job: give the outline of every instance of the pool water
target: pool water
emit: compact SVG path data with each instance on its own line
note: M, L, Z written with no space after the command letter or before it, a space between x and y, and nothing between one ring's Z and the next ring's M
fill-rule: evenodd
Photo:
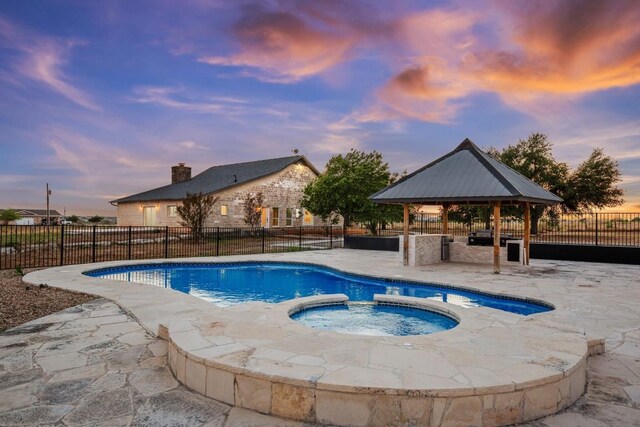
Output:
M430 334L447 330L456 326L458 322L451 318L434 312L413 308L388 305L372 304L339 304L341 305L324 306L305 309L293 314L291 318L307 326L341 333L374 336L401 336Z
M295 298L317 295L341 293L347 295L351 301L372 301L374 294L397 295L426 298L465 307L473 307L484 306L524 315L550 311L550 307L530 301L512 299L461 289L429 284L395 281L359 276L323 267L304 264L259 262L261 263L239 263L209 264L203 263L181 264L151 264L102 269L86 272L89 276L154 285L177 290L209 301L219 306L228 306L251 301L263 301L269 303L277 303Z

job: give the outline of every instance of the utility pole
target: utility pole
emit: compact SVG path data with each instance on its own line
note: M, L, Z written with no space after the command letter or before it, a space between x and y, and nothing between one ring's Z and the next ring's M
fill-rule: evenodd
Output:
M50 199L51 191L49 188L48 182L46 185L46 206L47 206L46 210L47 218L46 225L48 226L51 224L50 219Z

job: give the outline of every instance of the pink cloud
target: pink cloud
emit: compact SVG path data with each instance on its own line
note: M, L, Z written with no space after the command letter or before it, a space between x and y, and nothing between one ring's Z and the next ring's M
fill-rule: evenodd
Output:
M260 6L245 7L241 18L233 27L233 34L239 46L239 52L226 56L202 56L199 61L210 64L245 67L250 68L244 74L266 81L285 83L293 82L322 73L348 58L351 50L361 36L356 29L348 25L344 19L334 16L327 9L310 4L291 11L282 6L274 10L267 10Z
M215 114L229 118L240 117L250 114L261 114L281 118L290 116L287 111L283 111L255 100L247 100L233 97L217 96L205 96L201 93L187 90L182 87L159 87L147 86L134 88L131 100L138 103L147 104L154 104L171 109L206 114Z
M383 87L377 90L375 100L359 116L363 121L373 120L380 121L407 118L435 122L450 122L469 95L482 92L496 93L507 105L537 117L556 115L570 108L575 99L586 93L640 84L640 8L637 1L614 1L598 0L586 2L580 1L504 2L474 6L476 11L443 10L437 9L410 15L396 22L395 38L398 48L393 57L400 57L405 61Z
M192 112L205 113L220 113L225 110L226 104L219 102L196 102L180 96L183 91L181 88L167 87L139 87L134 89L134 95L132 99L136 102L147 104L155 104L170 108Z
M389 54L393 57L398 56L402 59L396 72L376 94L376 100L366 111L359 115L360 121L379 121L407 118L431 122L448 123L454 118L457 112L464 104L463 98L478 88L474 82L461 77L459 68L461 61L476 44L476 39L472 31L478 16L465 11L435 9L430 11L415 13L396 21L394 28L394 37L398 47Z
M14 72L24 77L41 83L80 106L94 110L100 110L99 106L94 102L88 94L69 83L70 78L64 73L63 68L69 61L70 54L74 47L82 44L81 42L72 40L61 40L36 34L18 26L0 17L0 42L4 47L18 52L18 57L11 66Z
M578 1L555 1L522 3L506 2L501 4L506 10L505 23L509 28L507 40L509 48L487 48L477 51L466 59L465 69L479 79L486 88L507 96L512 92L538 95L547 94L579 94L619 87L624 87L640 83L640 8L637 1L616 1L597 0L588 2Z

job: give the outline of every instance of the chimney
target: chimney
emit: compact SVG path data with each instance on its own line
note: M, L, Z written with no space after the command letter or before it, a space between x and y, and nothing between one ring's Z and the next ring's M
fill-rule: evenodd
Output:
M178 163L178 166L172 166L171 171L171 184L175 184L190 180L191 178L191 167L186 167L184 163Z

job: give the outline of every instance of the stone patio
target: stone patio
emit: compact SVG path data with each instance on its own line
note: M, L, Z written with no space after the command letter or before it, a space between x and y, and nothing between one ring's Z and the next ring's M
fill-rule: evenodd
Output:
M579 328L591 337L604 337L607 341L608 353L590 359L588 365L590 380L587 394L564 413L536 421L531 425L612 425L637 425L640 418L638 397L640 385L640 329L638 267L559 262L536 262L532 268L508 267L500 277L490 273L487 266L451 264L436 268L401 268L397 254L340 250L274 256L228 257L214 260L270 259L291 260L326 264L345 270L390 277L402 277L433 282L448 283L547 300L559 307L550 316ZM122 421L154 425L154 421L144 416L153 412L149 405L161 402L165 393L181 393L198 401L210 402L216 408L217 417L205 412L206 421L236 425L257 425L268 422L270 418L227 406L199 396L175 384L174 388L164 390L163 372L167 373L166 357L155 355L150 345L160 346L140 329L120 330L120 325L137 324L123 314L93 307L85 311L106 314L74 318L66 313L53 316L68 316L53 322L43 319L36 322L55 323L41 332L0 334L1 402L10 406L0 408L0 423L15 424L23 415L31 425L38 416L45 423L78 423L83 416L82 408L96 406L95 412L106 411L98 406L106 400L101 396L95 399L95 394L110 392L109 399L120 405L117 411L108 410L109 414L126 412ZM43 396L43 385L87 381L70 386L78 395L70 402L56 403ZM105 377L113 373L126 376L126 380L115 389L84 389L97 382L87 380ZM47 343L57 336L65 336L65 329L78 331L77 336L62 343ZM91 292L90 286L79 286L77 276L69 275L65 287L78 288ZM202 425L197 404L192 403L193 425ZM155 317L135 307L134 314L142 313L148 328ZM87 266L57 269L69 274ZM106 346L99 356L86 348ZM145 385L155 392L153 396L144 395ZM126 356L129 362L118 368L118 361ZM179 417L180 409L172 407L169 411ZM249 422L241 417L263 417ZM6 390L10 388L11 398L5 400ZM161 419L168 422L172 418L167 414ZM606 290L607 299L602 298L602 289ZM270 419L278 426L283 421Z
M273 425L300 426L303 424L262 415L223 404L189 391L178 383L167 367L167 342L148 335L138 323L113 303L103 299L71 308L26 324L0 334L0 426L60 425L75 426L225 426Z

